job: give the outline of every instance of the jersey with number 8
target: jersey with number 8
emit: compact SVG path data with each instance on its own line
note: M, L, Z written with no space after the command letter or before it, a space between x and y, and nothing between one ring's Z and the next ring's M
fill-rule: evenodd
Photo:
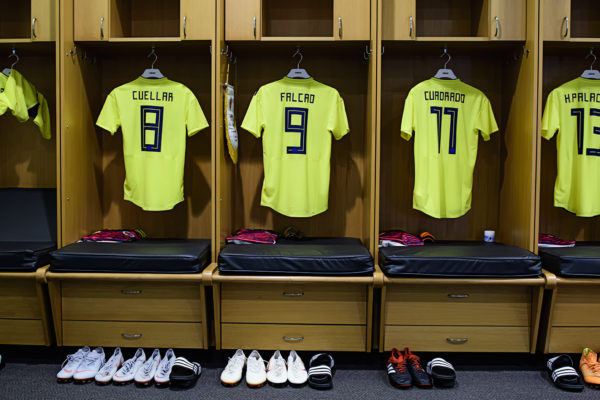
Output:
M592 217L600 214L600 148L600 81L579 77L556 88L549 94L543 115L542 126L542 136L546 139L551 139L557 131L557 174L554 193L554 207L561 207L582 217Z
M278 81L262 86L252 99L243 121L242 128L263 139L264 179L261 196L261 205L269 207L282 214L293 217L309 217L327 211L330 173L331 135L340 140L349 130L343 101L336 89L318 82L313 79L294 79L286 77Z
M189 88L180 83L163 78L159 79L140 78L116 88L108 95L96 124L100 127L114 134L121 126L123 137L123 147L126 175L124 186L124 198L149 211L169 210L183 200L183 174L185 161L186 133L190 136L209 126L196 98Z
M465 214L471 207L473 172L477 154L478 140L478 132L487 141L498 128L488 99L481 91L459 80L444 80L432 78L413 86L406 99L401 126L402 137L408 141L415 134L414 154L415 168L415 182L413 196L413 207L435 218L456 218Z

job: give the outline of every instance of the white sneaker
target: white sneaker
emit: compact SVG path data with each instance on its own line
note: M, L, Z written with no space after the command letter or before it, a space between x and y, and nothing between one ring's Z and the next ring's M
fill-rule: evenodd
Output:
M293 385L302 385L306 383L308 376L305 366L302 360L293 349L289 354L287 363L288 371L288 381Z
M114 351L113 354L96 375L95 380L97 384L108 384L112 379L114 375L119 368L123 362L123 358L121 350L118 346Z
M229 386L233 386L237 385L241 381L242 377L243 370L246 363L246 358L242 349L238 349L235 353L229 360L225 368L221 374L221 381L223 385Z
M270 384L278 386L286 384L288 379L288 374L287 370L286 363L279 350L277 350L273 355L270 360L267 366L267 379Z
M266 381L266 374L265 363L257 350L253 350L247 359L246 382L249 387L260 387L264 385Z
M71 380L77 369L83 360L90 351L90 347L86 346L79 349L76 353L68 355L61 367L61 370L57 374L57 381L60 383L65 383Z
M154 377L155 383L158 385L165 385L169 383L169 377L174 363L176 359L173 349L168 349L165 354L164 358L163 358L158 366L157 371Z
M78 383L82 383L92 381L96 375L105 363L106 362L105 355L104 351L102 347L98 347L93 350L87 353L87 354L81 363L78 367L73 377L74 381Z
M134 378L139 368L143 365L146 360L146 356L142 348L138 348L134 356L123 363L122 367L114 374L113 378L113 382L117 384L123 384L130 383Z
M138 369L134 378L136 383L142 385L150 385L156 373L161 360L160 353L159 349L155 349L150 357L146 361L141 368Z

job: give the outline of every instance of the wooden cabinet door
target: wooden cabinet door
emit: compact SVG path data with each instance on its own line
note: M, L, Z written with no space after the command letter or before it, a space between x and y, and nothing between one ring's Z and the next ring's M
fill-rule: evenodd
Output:
M225 5L225 40L259 40L261 37L261 0L226 0Z
M55 29L56 5L55 0L31 0L31 41L51 41L55 40Z
M180 25L181 29L180 36L182 40L208 40L212 38L215 27L215 15L214 10L215 6L215 2L210 0L180 0L180 8L181 18Z
M369 40L370 36L370 0L334 0L334 38L338 40Z
M416 0L383 0L382 20L383 18L382 35L383 40L413 40L416 36L416 22L415 18L416 14Z
M570 28L571 0L542 0L541 5L541 12L543 35L543 40L554 41L568 41L570 38Z
M109 4L108 0L74 0L74 36L75 40L84 41L95 41L108 40L109 36Z
M490 0L489 24L490 32L489 36L491 40L526 40L526 2L521 0Z

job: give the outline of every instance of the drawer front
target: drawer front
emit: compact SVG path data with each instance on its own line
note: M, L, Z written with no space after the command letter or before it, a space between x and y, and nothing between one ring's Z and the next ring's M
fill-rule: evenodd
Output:
M290 323L313 324L352 324L361 325L366 324L367 294L367 285L289 284L246 284L223 284L221 288L221 321L236 323Z
M353 325L286 325L264 324L222 324L222 348L231 349L239 348L258 349L303 350L322 351L366 351L366 327Z
M594 349L600 348L600 327L553 327L550 336L549 353L580 353L584 347L588 347Z
M91 346L156 347L199 348L203 348L203 328L201 323L164 323L142 322L117 322L63 321L63 346L81 346L86 345Z
M387 289L385 308L385 323L389 325L451 325L462 326L466 325L489 326L529 326L531 315L531 288L526 287L442 285L438 286L424 285L394 286Z
M600 312L600 291L595 287L572 286L570 287L559 287L554 307L552 325L555 326L600 326L600 322L596 317Z
M201 285L195 284L154 283L129 281L121 282L98 282L66 281L62 284L62 303L63 320L98 321L166 321L189 322L201 322L202 318Z
M28 279L8 279L0 282L0 318L33 319L40 319L40 299L38 299L36 288L36 283L34 278Z
M41 320L0 319L0 343L14 345L50 345L45 340L44 328Z
M401 348L408 347L414 351L483 352L529 352L529 329L525 327L487 327L423 326L386 326L384 347L387 352L395 347Z

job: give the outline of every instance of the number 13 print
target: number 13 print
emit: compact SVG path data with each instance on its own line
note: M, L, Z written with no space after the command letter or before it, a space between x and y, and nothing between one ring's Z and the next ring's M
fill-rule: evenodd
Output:
M285 133L300 133L300 146L287 146L286 150L287 154L306 154L307 121L308 115L308 109L304 108L288 107L285 110Z

